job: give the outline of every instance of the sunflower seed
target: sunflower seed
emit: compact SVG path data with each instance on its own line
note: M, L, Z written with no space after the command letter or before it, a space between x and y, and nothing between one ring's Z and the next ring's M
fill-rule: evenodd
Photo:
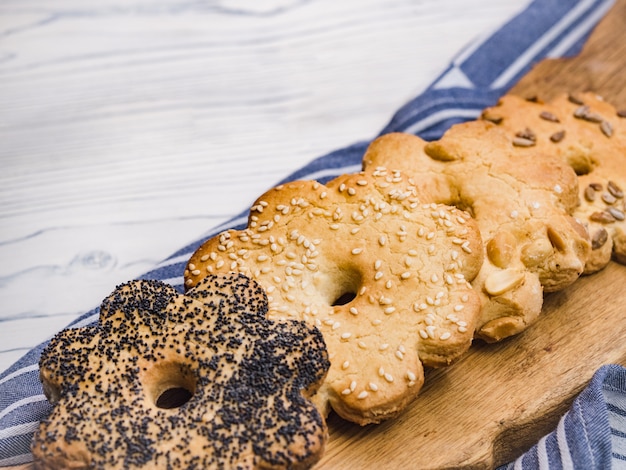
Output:
M535 141L530 139L519 137L515 137L512 141L513 145L519 147L530 147L536 145Z
M608 209L608 211L615 219L619 221L623 221L626 217L623 211L614 207L612 207Z
M592 202L594 201L596 196L596 192L594 188L590 185L586 187L584 192L584 196L587 201Z
M609 181L607 185L607 188L610 194L617 198L623 198L624 194L620 187L614 182L613 181Z
M603 212L595 212L590 215L590 220L595 222L604 223L612 223L616 221L615 217L613 215L606 211L601 211Z
M615 203L616 201L616 197L611 194L607 192L606 192L602 194L602 199L607 205L611 205Z
M607 121L603 120L600 124L600 128L602 132L605 136L610 137L613 135L613 128L611 124Z
M535 142L536 140L536 136L534 132L530 129L526 128L522 131L520 131L515 134L515 136L520 138L529 140Z
M568 97L568 99L571 103L579 105L583 105L584 103L581 99L571 94Z
M599 228L594 234L592 238L592 249L595 250L600 248L607 242L608 238L608 234L605 228Z
M540 118L541 118L547 121L554 122L560 122L560 121L557 116L552 113L548 111L542 111L540 114Z
M550 136L550 140L554 143L557 143L561 141L565 136L565 132L566 131L562 130L555 133Z

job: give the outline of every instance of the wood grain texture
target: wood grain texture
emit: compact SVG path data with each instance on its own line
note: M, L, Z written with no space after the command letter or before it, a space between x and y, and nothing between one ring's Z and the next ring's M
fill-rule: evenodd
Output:
M248 207L264 191L312 159L355 142L374 137L397 109L428 85L468 43L493 30L526 5L529 0L358 0L212 0L207 2L120 0L79 1L7 0L0 3L0 255L0 371L78 316L98 305L118 284L147 272L172 253Z
M450 368L428 371L422 393L398 420L362 429L331 416L331 442L319 468L347 469L352 468L488 469L512 461L552 430L597 369L606 364L626 364L626 316L622 307L626 301L626 267L612 262L604 271L580 279L566 290L547 295L540 320L523 333L497 344L475 343L468 354ZM542 61L511 90L521 96L536 96L547 99L565 91L595 91L610 101L626 107L623 79L626 62L626 0L619 0L595 30L582 53L575 58Z
M626 109L626 86L624 86L624 70L626 70L626 0L617 0L611 10L596 27L593 34L585 44L582 51L575 57L544 60L538 64L515 86L511 89L511 93L524 97L536 96L543 100L548 101L559 94L592 91L604 97L618 109Z
M544 311L539 321L520 335L497 344L476 343L467 355L449 368L427 371L423 392L404 414L395 421L363 428L345 422L334 417L330 418L331 442L319 468L347 469L352 468L410 468L429 469L490 468L512 461L554 428L577 394L582 390L599 366L612 363L626 364L626 322L616 286L626 284L626 267L612 264L598 274L583 278L566 290L547 296Z
M36 313L16 329L4 328L2 341L15 341L15 348L28 347L25 334L38 329L44 338L81 311L85 304L55 303L55 297L68 295L71 285L84 287L83 300L90 307L110 291L116 279L122 280L156 262L153 257L166 254L241 208L286 172L322 152L374 133L395 107L417 89L393 82L385 86L405 88L353 121L351 117L362 112L358 102L369 95L386 93L380 81L389 78L379 69L367 79L377 83L376 91L364 85L338 107L330 106L344 91L332 90L344 64L325 62L323 49L316 52L328 70L314 79L325 91L306 91L313 84L303 79L311 69L290 58L290 73L303 80L292 95L283 96L271 85L273 75L260 79L259 89L240 101L229 98L245 92L246 82L228 91L226 76L242 77L246 70L225 58L211 81L225 87L213 102L194 101L206 88L197 85L206 54L236 50L257 66L293 40L304 48L308 40L332 42L342 29L366 35L359 24L382 19L406 32L427 25L424 17L416 24L407 19L408 6L385 14L378 9L339 26L340 18L354 17L340 7L316 18L330 29L318 36L313 28L304 37L299 15L274 17L289 34L277 38L261 23L262 11L241 19L245 27L265 36L267 49L254 43L254 34L240 37L223 25L215 35L224 34L227 42L215 50L197 18L178 16L170 26L155 10L141 32L122 9L100 3L89 12L68 1L61 21L46 29L47 11L14 9L10 12L23 20L23 25L43 24L44 35L28 37L34 46L54 35L54 28L79 35L63 21L93 14L94 22L77 22L98 37L117 21L120 34L115 47L76 45L75 53L48 59L33 51L30 60L0 70L8 86L0 94L14 114L9 126L0 132L10 142L1 156L9 171L2 178L3 220L16 225L2 228L4 317L18 317L25 312L14 296L28 296L30 282L15 281L21 272L47 283L49 299L29 300L28 311ZM566 290L547 296L543 316L525 333L493 346L477 341L467 356L449 368L429 371L422 395L396 420L376 426L359 427L330 416L331 439L319 469L488 468L510 461L552 428L598 367L608 363L626 364L626 320L622 312L626 268L612 263L602 272L583 278ZM548 98L559 91L593 90L626 108L620 76L625 55L615 51L626 46L624 39L625 0L619 0L611 14L601 23L579 58L540 63L512 92ZM19 90L19 80L29 87L56 85L67 98L74 88L78 100L42 98L38 90L30 101L10 101L9 91ZM179 27L185 40L169 48L162 43L143 49L143 39L175 34ZM101 85L100 94L108 90L99 74L121 95L113 99L88 94L87 87L77 85L82 79ZM144 77L164 73L142 91L142 80L121 77L134 71ZM407 57L394 57L386 66L405 71ZM250 118L236 119L242 109L259 111ZM53 318L55 312L62 317L43 326L38 316ZM363 58L358 73L365 74L372 64ZM153 244L145 242L154 234L169 241ZM172 224L189 234L167 235ZM236 196L216 205L224 190ZM228 108L236 110L222 123L219 116ZM169 166L171 156L176 155L183 168ZM419 11L431 21L439 10ZM183 63L191 73L169 70ZM28 187L43 186L38 194L28 195ZM139 62L128 71L123 61ZM273 98L261 103L262 90ZM105 185L93 194L88 191L95 185ZM252 48L246 52L236 46L243 43ZM30 142L31 131L42 139ZM124 89L132 83L137 94ZM42 167L28 176L32 165ZM450 34L458 23L449 22ZM129 37L134 47L124 46Z

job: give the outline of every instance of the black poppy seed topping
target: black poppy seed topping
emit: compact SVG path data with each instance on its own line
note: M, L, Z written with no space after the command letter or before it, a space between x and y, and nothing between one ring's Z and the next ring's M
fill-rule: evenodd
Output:
M55 406L50 416L42 422L33 442L33 453L40 466L47 469L46 462L81 462L94 469L149 468L254 468L271 465L275 468L295 468L312 465L321 455L326 439L325 422L312 403L303 396L304 391L314 391L324 378L329 364L323 337L317 329L295 321L277 323L266 319L267 301L264 291L255 283L242 275L230 274L222 276L209 276L185 295L158 281L135 281L121 285L102 303L99 325L62 331L49 343L40 360L41 375L47 394ZM172 408L159 407L156 400L165 389L175 392L177 387L186 399Z

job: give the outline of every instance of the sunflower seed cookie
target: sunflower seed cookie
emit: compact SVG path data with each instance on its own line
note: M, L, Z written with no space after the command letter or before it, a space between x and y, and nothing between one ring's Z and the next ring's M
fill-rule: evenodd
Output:
M511 136L513 145L519 153L538 152L559 156L573 168L579 177L580 204L572 214L583 222L589 231L593 248L585 267L585 273L590 274L603 268L612 258L622 264L626 264L626 202L624 195L626 182L626 113L617 111L612 105L593 93L583 93L576 95L563 94L547 104L537 100L528 100L512 95L503 96L497 106L484 110L483 119L495 122Z
M269 300L268 318L275 320L300 319L318 327L326 342L331 363L327 377L315 399L325 414L331 407L344 418L360 424L375 423L395 416L418 394L424 379L423 367L448 365L469 349L480 309L480 299L469 284L479 271L483 256L482 243L475 223L467 213L454 207L421 201L415 182L401 172L387 170L381 166L366 172L338 177L325 185L312 181L295 181L272 189L260 197L252 207L247 228L241 231L226 231L206 241L192 256L185 271L185 286L192 290L207 275L232 271L240 272L256 280L267 292Z
M207 276L186 296L158 281L135 281L120 286L102 303L99 325L64 330L53 338L42 355L39 369L45 394L54 405L52 412L35 433L32 448L36 469L236 468L249 469L309 468L321 458L327 438L325 421L309 398L321 383L328 367L327 353L320 333L303 322L273 322L265 318L267 303L264 291L254 282L241 275L232 274L225 276Z
M472 284L481 295L483 305L476 335L488 341L497 341L522 331L538 317L543 304L543 293L561 289L573 283L582 273L590 248L587 232L571 215L576 208L578 196L577 178L573 170L560 159L530 152L522 157L514 151L511 138L494 124L484 121L474 121L452 126L440 140L428 143L413 135L396 133L382 136L371 144L363 159L364 169L383 165L403 171L415 181L426 200L453 205L469 212L476 220L484 243L485 259L480 272Z

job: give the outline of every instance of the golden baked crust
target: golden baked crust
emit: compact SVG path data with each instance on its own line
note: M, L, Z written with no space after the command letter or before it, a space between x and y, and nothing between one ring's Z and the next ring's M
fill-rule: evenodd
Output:
M241 275L232 274L224 276L208 276L184 296L171 287L156 281L135 281L120 286L102 303L99 325L65 330L54 337L41 356L40 368L44 391L55 408L35 433L32 447L36 468L57 469L208 468L309 468L321 457L328 436L324 419L309 399L324 378L328 365L326 349L320 333L303 322L274 322L266 319L267 301L263 290L254 282Z
M572 214L584 223L590 234L593 249L585 265L585 273L592 273L604 268L611 258L626 265L626 237L625 202L623 190L626 186L626 114L620 113L611 105L593 93L585 93L575 96L563 94L548 103L535 100L526 100L513 95L504 95L497 106L484 110L483 119L495 122L510 135L518 153L539 152L558 156L575 170L579 177L580 205Z
M362 424L378 422L396 415L418 394L424 379L422 365L439 366L451 363L469 348L480 308L479 298L468 283L479 271L483 255L482 243L474 222L465 212L449 206L421 202L416 183L400 172L379 167L362 173L341 176L325 185L312 181L295 181L272 189L260 197L252 207L247 228L241 231L226 231L207 241L192 255L185 272L185 285L191 289L209 273L238 271L254 279L267 291L269 299L268 317L272 319L302 319L319 328L327 344L331 365L327 378L316 399L321 410L327 413L329 404L341 417Z
M573 283L582 273L590 248L587 232L570 214L577 208L578 188L575 172L558 157L529 152L522 156L515 151L510 137L488 121L473 121L452 126L440 140L428 143L413 135L396 133L382 136L371 144L362 160L365 169L382 165L403 171L417 182L426 200L453 205L466 210L476 219L485 245L485 260L478 275L471 283L481 295L483 306L475 334L488 341L497 341L522 331L540 315L544 292L559 290Z

